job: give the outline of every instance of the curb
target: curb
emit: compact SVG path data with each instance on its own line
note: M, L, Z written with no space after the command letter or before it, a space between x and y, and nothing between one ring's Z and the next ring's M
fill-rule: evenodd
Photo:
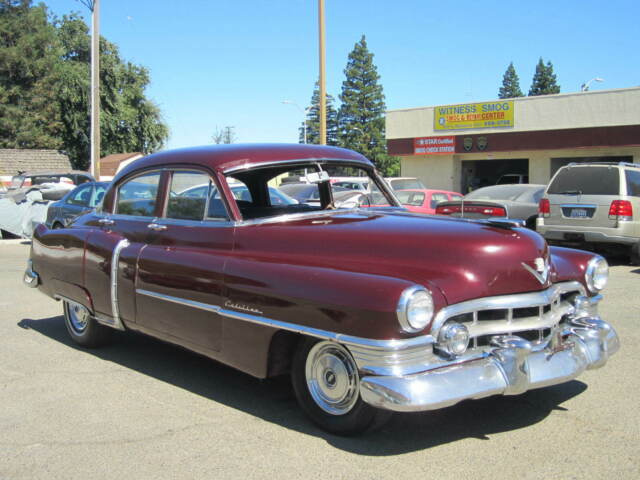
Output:
M31 245L31 240L19 238L20 239L0 239L0 247L4 246L15 245Z

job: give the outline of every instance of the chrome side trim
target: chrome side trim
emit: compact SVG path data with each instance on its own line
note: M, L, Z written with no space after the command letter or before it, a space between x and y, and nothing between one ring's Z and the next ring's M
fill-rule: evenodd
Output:
M119 261L121 251L129 245L128 240L122 239L117 244L114 249L112 257L111 266L111 300L113 323L112 327L121 330L125 330L124 326L119 316L118 297L118 283Z
M359 346L371 351L385 352L393 357L394 352L408 351L425 348L433 343L432 335L427 335L405 339L381 340L357 337L294 324L251 314L227 309L218 306L162 294L142 289L136 289L136 293L178 304L211 312L225 317L256 324L303 334L326 340L332 340L350 346Z
M136 289L136 293L158 299L164 300L169 302L191 307L207 311L218 314L220 313L221 307L217 306L171 296L158 293L143 289Z

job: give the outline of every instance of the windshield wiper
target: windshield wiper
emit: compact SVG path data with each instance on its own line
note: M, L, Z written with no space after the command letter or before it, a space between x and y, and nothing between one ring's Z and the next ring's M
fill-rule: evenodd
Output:
M566 190L568 191L559 192L559 194L576 195L582 195L583 192L580 190Z

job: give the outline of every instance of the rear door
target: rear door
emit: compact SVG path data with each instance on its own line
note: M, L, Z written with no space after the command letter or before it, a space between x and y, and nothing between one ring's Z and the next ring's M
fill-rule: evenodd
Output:
M153 222L160 208L159 199L161 195L160 189L163 172L159 170L152 170L125 179L117 186L113 212L97 212L94 219L88 224L95 227L87 239L85 258L85 285L92 295L95 311L100 315L112 321L117 326L122 321L133 323L136 318L135 291L137 262L139 254L148 242L152 231L149 227Z
M583 166L576 165L562 168L552 180L547 190L547 194L550 204L550 215L545 220L545 225L559 225L592 228L613 228L617 227L617 220L609 218L609 211L612 201L620 198L621 170L616 166L599 165Z

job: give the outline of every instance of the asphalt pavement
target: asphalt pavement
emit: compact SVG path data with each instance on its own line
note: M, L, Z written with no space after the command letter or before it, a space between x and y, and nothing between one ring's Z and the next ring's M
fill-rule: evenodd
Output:
M585 372L578 380L512 397L499 397L467 402L436 412L397 415L380 431L360 437L343 438L327 434L312 425L299 409L287 380L261 381L187 351L138 334L118 333L115 344L101 349L85 350L71 343L64 326L60 304L21 283L30 245L7 240L0 242L0 479L75 479L218 478L461 479L640 479L639 365L640 268L613 261L610 282L600 309L602 316L616 327L622 342L621 350L602 369Z

